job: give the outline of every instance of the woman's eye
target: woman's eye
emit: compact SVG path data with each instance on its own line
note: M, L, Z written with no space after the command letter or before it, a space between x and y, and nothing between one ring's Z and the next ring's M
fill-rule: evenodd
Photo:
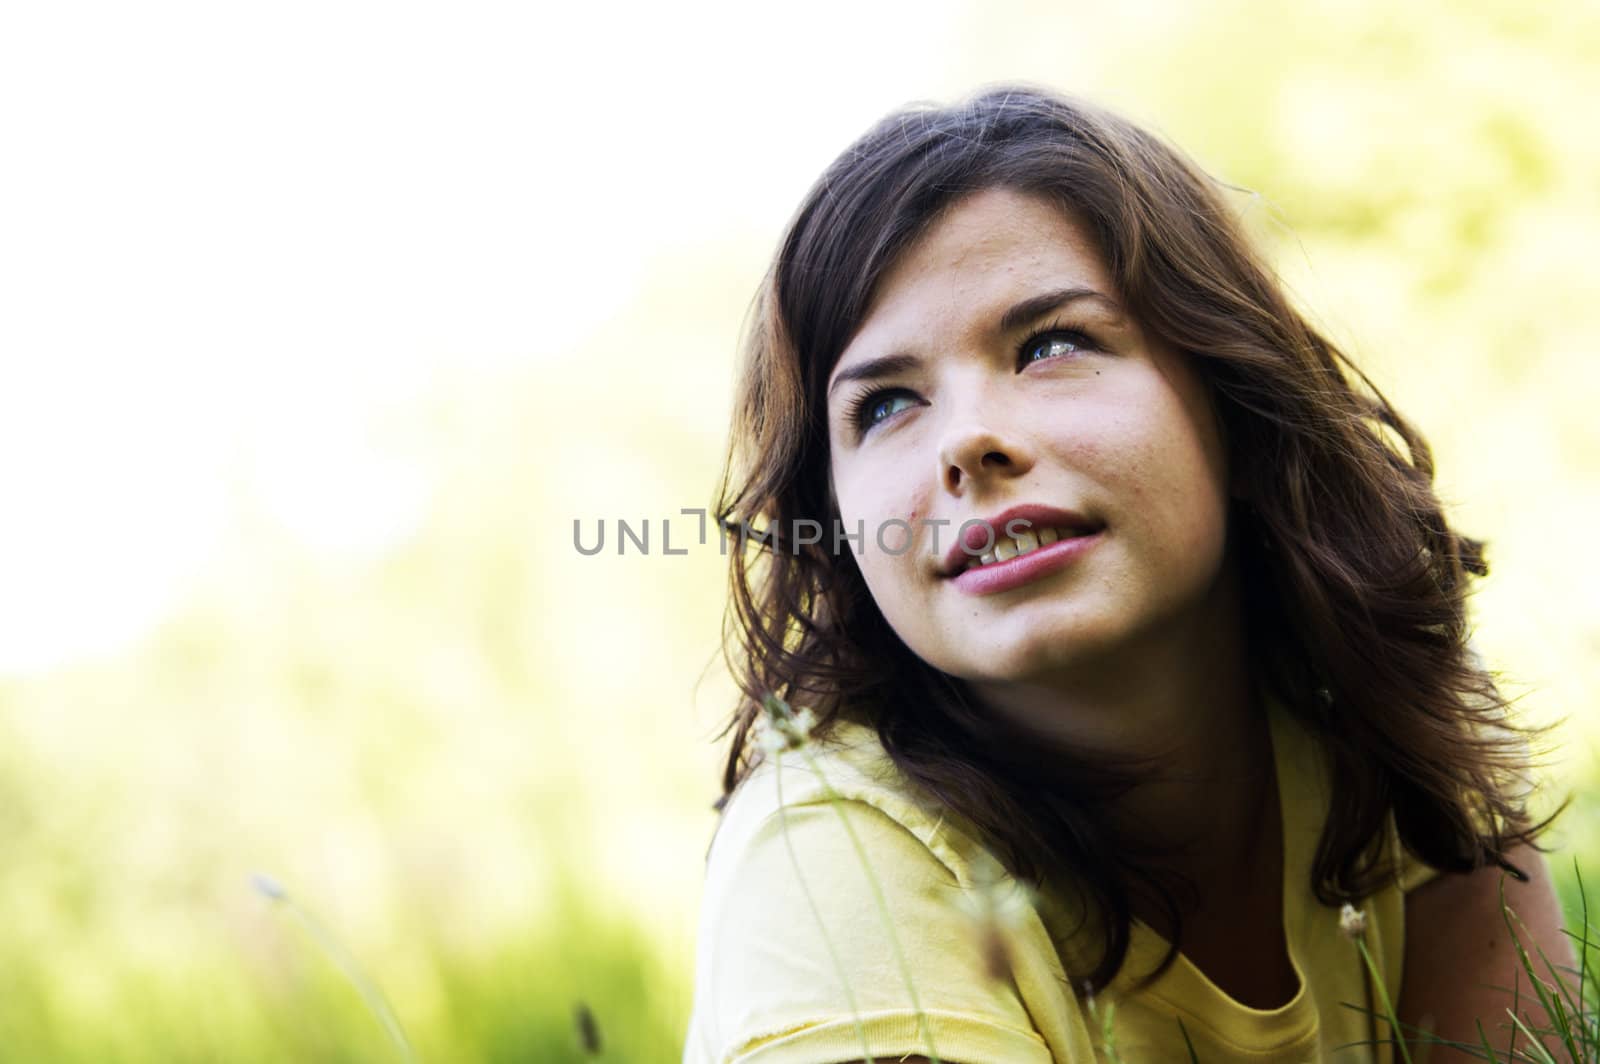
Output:
M910 405L914 405L910 396L903 394L895 394L880 398L866 405L863 414L863 423L868 425L875 424L884 420Z
M917 404L917 397L912 393L899 390L878 390L850 402L845 414L847 423L853 427L858 439L879 424L889 419L907 407Z
M1034 335L1025 341L1021 348L1021 361L1023 365L1052 358L1076 354L1093 347L1087 337L1075 330L1054 329Z

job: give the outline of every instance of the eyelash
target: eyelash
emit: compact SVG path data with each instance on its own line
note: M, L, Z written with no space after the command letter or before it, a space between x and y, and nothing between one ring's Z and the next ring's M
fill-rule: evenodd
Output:
M1033 332L1018 345L1016 354L1019 358L1031 349L1037 341L1047 336L1060 335L1068 337L1073 341L1075 348L1081 351L1098 349L1094 341L1083 329L1059 320Z
M883 400L913 393L904 388L881 388L867 391L848 402L845 413L847 424L852 426L858 438L887 421L892 415L873 423L867 416ZM1081 328L1057 321L1029 334L1016 348L1016 357L1020 366L1032 363L1023 363L1022 359L1042 338L1059 335L1070 339L1077 351L1098 350L1095 342ZM1047 358L1034 361L1051 361Z

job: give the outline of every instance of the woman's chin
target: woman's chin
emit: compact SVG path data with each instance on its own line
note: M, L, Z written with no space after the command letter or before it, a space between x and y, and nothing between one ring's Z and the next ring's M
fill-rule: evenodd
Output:
M966 654L953 673L973 683L1026 685L1031 686L1058 682L1075 668L1087 664L1104 651L1104 641L1082 633L1031 632L1026 638L992 649L990 653Z

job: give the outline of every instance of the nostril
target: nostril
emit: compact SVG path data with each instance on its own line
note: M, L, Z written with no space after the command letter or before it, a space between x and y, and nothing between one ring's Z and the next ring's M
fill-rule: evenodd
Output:
M977 464L977 469L988 467L999 467L1004 468L1012 465L1012 459L1004 453L999 451L988 451L983 454ZM964 475L971 476L958 463L951 463L947 466L946 479L949 487L953 489L960 486Z

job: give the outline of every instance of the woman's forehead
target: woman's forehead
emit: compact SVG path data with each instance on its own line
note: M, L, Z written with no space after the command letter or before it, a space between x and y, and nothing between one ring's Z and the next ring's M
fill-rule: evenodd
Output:
M831 369L834 373L862 347L896 346L930 330L991 329L1020 301L1055 291L1084 290L1100 294L1102 309L1117 310L1121 305L1107 265L1086 226L1068 210L1042 196L1005 189L991 189L969 194L945 211L897 257L876 285L861 322Z

